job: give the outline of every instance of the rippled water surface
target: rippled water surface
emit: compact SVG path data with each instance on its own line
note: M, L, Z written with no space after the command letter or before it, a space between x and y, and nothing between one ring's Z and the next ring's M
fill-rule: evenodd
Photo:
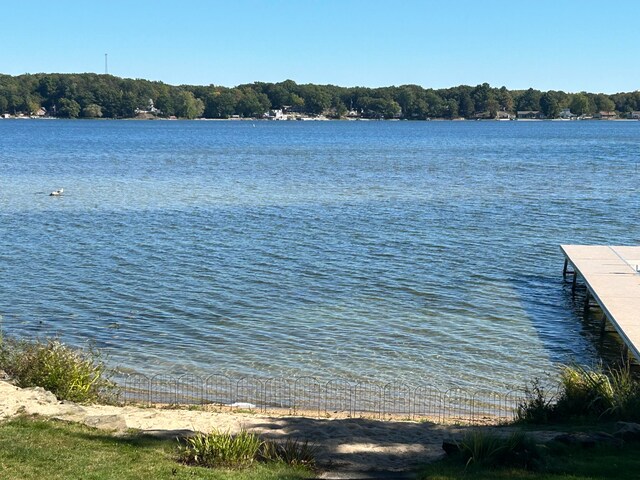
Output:
M420 381L441 386L486 386L502 389L554 369L558 362L596 360L601 353L595 329L585 322L562 281L560 243L638 244L639 240L640 122L177 122L1 120L0 125L0 305L4 332L32 335L58 334L76 345L90 339L109 354L111 363L146 373L187 372L266 376L303 375L331 378ZM48 197L50 190L65 187L64 197Z

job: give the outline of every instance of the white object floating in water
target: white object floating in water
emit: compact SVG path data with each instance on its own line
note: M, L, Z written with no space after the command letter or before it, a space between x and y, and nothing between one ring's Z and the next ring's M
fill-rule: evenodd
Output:
M255 409L256 405L246 402L235 402L231 404L228 404L227 406L236 408L251 409Z
M58 189L60 190L56 190L50 193L49 195L52 196L61 196L63 193L64 189L62 188Z

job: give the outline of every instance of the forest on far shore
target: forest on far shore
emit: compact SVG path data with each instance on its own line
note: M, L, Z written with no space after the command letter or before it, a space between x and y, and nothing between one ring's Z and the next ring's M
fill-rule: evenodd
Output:
M298 84L291 80L275 83L255 82L234 87L181 85L175 86L156 81L121 78L115 76L89 73L77 74L38 73L13 76L0 74L0 114L53 116L63 118L133 118L142 114L153 117L202 118L260 118L271 110L282 110L293 114L314 116L324 115L330 118L356 117L376 119L389 119L393 118L415 120L464 118L471 119L509 118L519 111L537 111L540 118L556 118L567 109L575 116L591 116L603 111L622 118L631 118L631 112L640 111L640 91L616 93L611 95L599 93L527 90L509 90L504 87L496 88L486 83L475 86L464 85L442 89L425 88L417 85L407 85L376 88L305 84Z

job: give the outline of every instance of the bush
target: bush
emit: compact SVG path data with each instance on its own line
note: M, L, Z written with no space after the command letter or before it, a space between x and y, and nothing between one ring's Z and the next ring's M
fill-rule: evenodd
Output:
M315 449L306 442L300 442L296 440L288 440L283 443L262 440L258 435L243 430L237 434L216 431L208 434L197 434L182 441L178 449L179 459L182 463L212 468L218 467L233 468L244 468L258 461L267 462L281 462L289 465L313 467L315 463Z
M92 350L74 349L54 339L28 341L3 338L0 341L0 369L4 370L15 382L20 387L42 387L56 395L60 399L81 402L93 402L98 400L105 391L112 389L113 385L106 377L104 364L100 361L97 352Z

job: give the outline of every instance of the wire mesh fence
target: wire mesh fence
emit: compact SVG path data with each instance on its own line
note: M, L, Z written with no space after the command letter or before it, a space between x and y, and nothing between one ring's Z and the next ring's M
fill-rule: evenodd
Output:
M460 388L442 390L430 385L415 386L400 382L381 384L373 382L352 382L343 379L321 380L310 376L259 378L248 377L234 378L220 374L202 376L190 374L180 375L161 374L149 376L141 374L115 374L113 378L117 386L117 402L123 404L139 404L149 406L171 406L180 405L213 409L248 410L266 413L297 414L332 417L363 417L392 420L422 420L441 423L478 424L509 422L515 418L518 406L523 402L525 393L516 390L505 393L498 393L484 390L472 391Z

